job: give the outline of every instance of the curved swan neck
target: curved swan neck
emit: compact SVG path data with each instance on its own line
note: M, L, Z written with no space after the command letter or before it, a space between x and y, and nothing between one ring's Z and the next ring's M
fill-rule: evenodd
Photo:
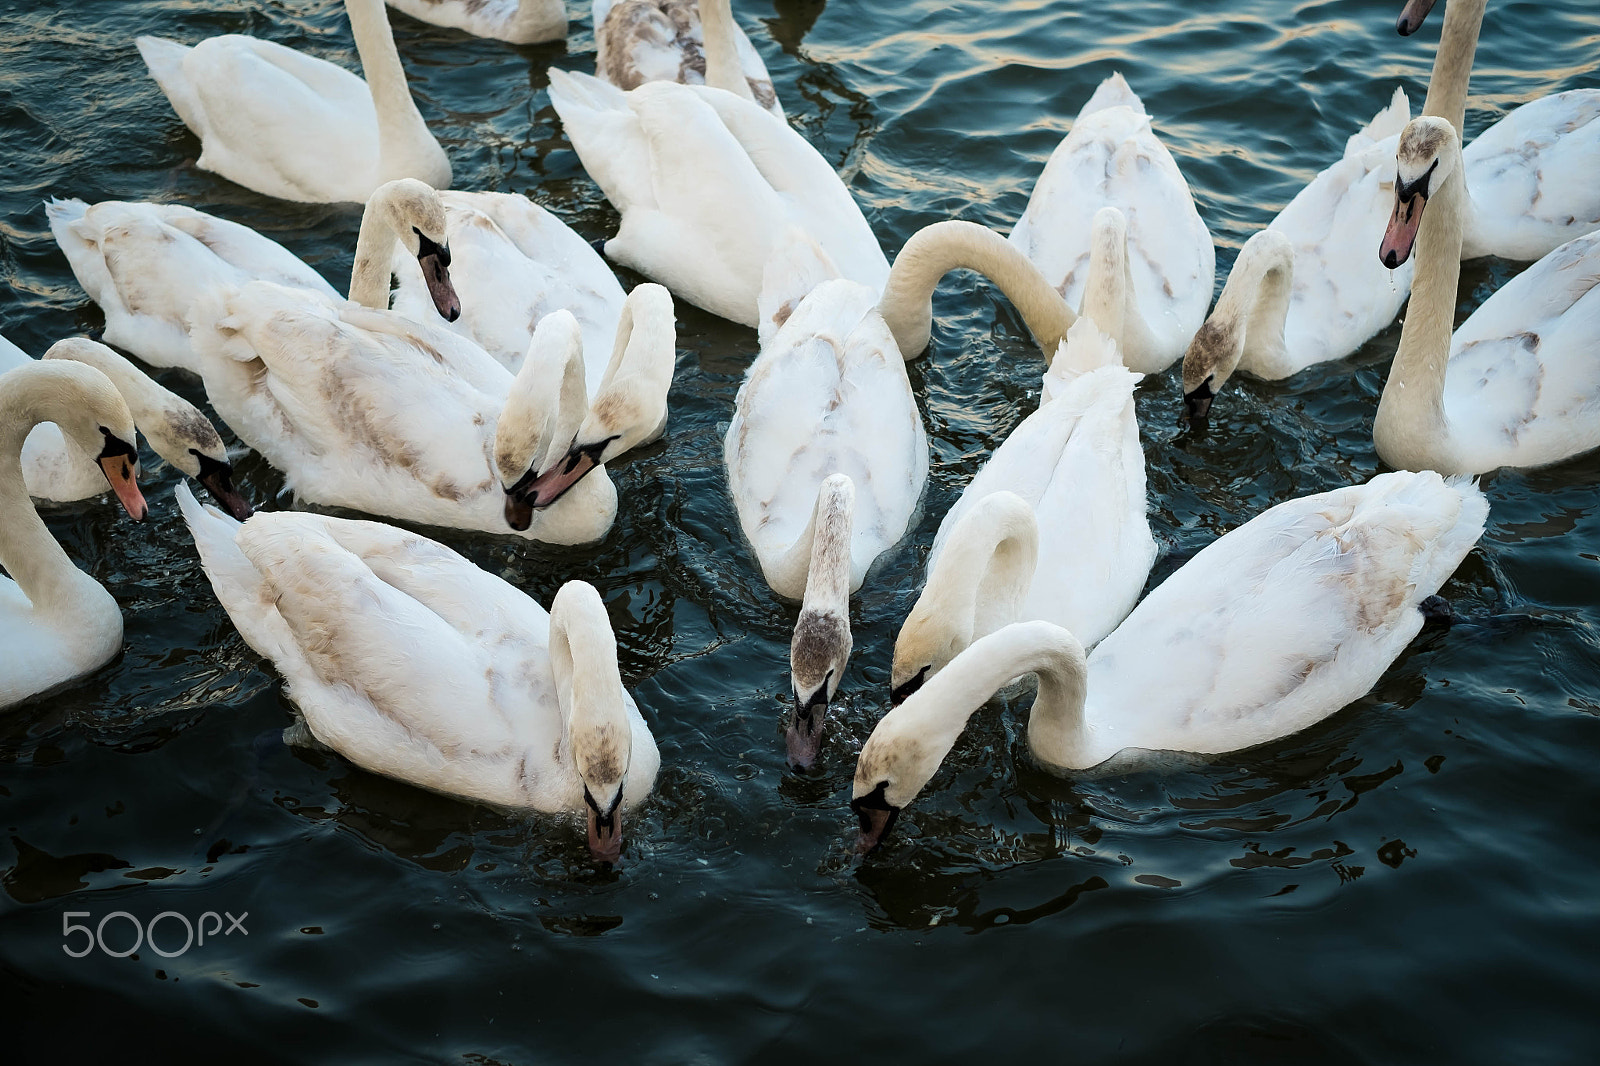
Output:
M1022 253L993 231L971 222L948 220L932 224L912 235L893 263L879 306L905 360L915 358L927 348L931 333L933 292L944 274L956 268L972 269L987 276L1017 308L1046 358L1051 359L1077 316L1055 289Z
M527 472L541 473L565 457L588 410L581 330L571 312L563 309L544 316L536 327L523 363L512 382L495 427L496 466L506 487L516 484Z
M412 98L388 20L384 0L345 0L345 7L367 85L371 94L378 124L380 159L377 171L381 178L396 176L406 168L401 161L411 156L441 154Z
M124 400L138 427L154 426L164 419L168 410L190 405L157 383L116 352L102 344L83 338L70 338L56 343L41 357L46 360L61 359L84 363L100 371L110 380ZM149 432L145 431L146 438L153 441Z
M1453 156L1454 166L1424 210L1414 246L1415 268L1402 333L1374 422L1374 439L1379 454L1393 466L1412 470L1432 468L1446 474L1459 473L1438 459L1448 446L1449 430L1443 398L1460 270L1460 258L1465 222L1465 190L1459 141L1451 137L1441 153Z
M368 202L362 215L348 295L350 301L375 310L389 310L389 305L392 254L398 239L381 209L378 196L374 195Z
M1465 105L1475 53L1487 0L1449 0L1445 13L1437 52L1421 114L1445 118L1455 127L1458 136L1464 138L1463 128Z
M1121 345L1124 337L1124 327L1132 285L1127 254L1127 233L1125 216L1118 208L1106 206L1098 210L1091 222L1090 255L1081 315L1093 321L1100 330Z
M969 639L983 636L1016 619L1029 591L1037 563L1039 531L1031 507L1011 492L994 492L978 501L955 525L932 565L925 589L912 614L920 613L926 600L933 613L970 624Z
M574 580L559 589L550 610L549 657L559 703L563 711L569 743L580 776L587 782L612 785L608 795L594 794L594 800L605 804L619 790L631 756L631 731L617 659L615 637L602 602L593 586Z
M608 452L616 455L657 437L664 427L667 414L667 399L676 364L676 339L674 305L665 287L647 282L634 288L625 299L619 320L612 353L587 416L575 439L579 445L616 437Z
M833 612L847 616L852 581L851 551L855 489L850 477L835 473L821 484L809 529L810 548L801 613Z
M1293 248L1290 241L1275 230L1263 230L1246 243L1219 297L1212 318L1236 323L1242 333L1235 365L1244 364L1248 369L1274 373L1284 357L1284 329L1292 290L1293 270Z
M736 28L731 11L730 0L700 0L698 5L704 45L705 70L705 83L709 86L726 90L754 102L754 95L743 72L737 49Z
M60 398L25 369L0 375L0 564L36 609L45 612L71 603L82 594L86 578L71 561L40 518L27 491L21 461L22 446L35 425L61 417ZM74 443L70 434L63 434L70 444Z

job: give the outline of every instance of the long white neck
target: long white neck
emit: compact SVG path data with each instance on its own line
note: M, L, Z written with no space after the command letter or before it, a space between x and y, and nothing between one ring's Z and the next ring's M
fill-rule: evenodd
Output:
M676 341L674 306L669 292L659 284L645 283L635 287L625 299L616 331L612 356L595 391L588 415L575 437L579 445L615 435L619 439L610 450L618 454L656 438L664 428L667 415L667 399L675 369Z
M932 563L925 589L907 622L908 628L919 614L930 613L950 622L959 619L971 626L966 644L1017 619L1030 589L1037 562L1039 533L1032 507L1013 493L1004 490L984 496L957 522Z
M737 49L736 28L731 11L730 0L699 0L699 12L703 35L707 85L732 92L748 100L754 101L754 95L743 72Z
M1463 128L1465 105L1475 53L1487 0L1448 0L1438 48L1421 114L1445 118L1455 127L1458 137L1464 138Z
M933 292L944 274L956 268L972 269L988 277L1018 309L1048 362L1078 317L1026 256L993 231L971 222L948 220L932 224L912 235L893 263L879 306L905 360L915 358L927 348L931 332Z
M779 595L802 600L802 609L834 606L847 613L849 595L853 587L851 544L854 502L854 484L847 475L833 474L819 486L817 501L805 530L767 572L769 583Z
M390 220L384 191L381 187L368 201L363 211L353 263L348 299L362 306L378 310L389 310L392 256L399 239Z
M1280 368L1285 360L1284 328L1293 286L1293 243L1277 230L1263 229L1243 246L1208 322L1228 338L1233 354L1225 373L1218 373L1219 382L1237 365L1275 377L1282 376Z
M379 181L404 176L421 178L438 188L449 187L450 167L441 149L428 130L412 98L392 34L383 0L345 0L345 8L377 117L380 154L376 173Z
M915 744L915 757L930 778L936 763L945 757L973 713L1013 679L1031 672L1038 676L1038 692L1029 717L1029 745L1038 761L1056 768L1073 768L1092 764L1084 715L1087 680L1086 656L1079 641L1063 628L1037 620L1012 624L978 640L881 721L861 753L862 762L890 760L873 749Z
M1427 202L1414 245L1415 269L1400 340L1374 421L1374 442L1379 455L1392 466L1404 469L1434 469L1446 474L1465 472L1450 469L1449 426L1444 407L1443 395L1460 270L1460 258L1465 222L1465 192L1459 142L1450 137L1440 155L1454 156L1454 167Z
M59 401L22 369L0 377L0 563L38 612L52 612L71 605L82 593L86 577L74 565L38 515L26 488L21 462L22 445L35 425L65 417Z
M192 407L146 375L126 359L105 345L85 338L69 338L56 343L44 354L43 359L68 359L94 367L110 380L126 403L138 427L153 426L167 417L168 410Z
M559 703L564 713L570 747L580 775L587 782L602 782L620 788L630 760L632 735L617 658L615 639L603 604L593 586L574 580L559 589L550 610L549 657ZM595 795L597 802L608 803L611 795Z

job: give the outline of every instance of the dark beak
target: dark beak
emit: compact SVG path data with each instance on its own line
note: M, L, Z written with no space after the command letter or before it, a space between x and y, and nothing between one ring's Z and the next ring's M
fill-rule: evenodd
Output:
M511 490L506 490L505 507L505 517L508 524L512 529L519 532L527 530L531 525L533 508L525 499Z
M233 485L231 465L193 451L200 463L199 482L210 492L217 504L238 521L243 522L253 514L253 507Z
M457 321L461 312L460 301L451 281L448 268L452 259L447 245L438 244L413 227L419 242L418 259L428 290L438 313L449 322Z
M856 846L856 854L865 855L877 849L887 837L897 819L900 809L884 802L881 806L872 804L872 800L877 799L882 803L880 794L875 793L852 802L852 808L858 816L860 823L860 831Z
M592 857L598 862L614 865L619 862L623 847L620 791L616 804L608 814L602 815L593 804L589 805L587 811L587 843Z
M1208 417L1215 394L1210 387L1212 378L1209 376L1192 391L1185 395L1186 420L1190 426L1205 421Z
M922 687L928 675L930 667L925 665L913 676L899 686L891 689L891 706L898 706Z
M534 479L520 490L533 508L544 508L553 504L590 472L600 465L599 457L610 442L617 438L611 437L604 441L580 447L575 446L559 461L543 474Z
M807 771L813 766L819 754L828 702L827 691L828 683L826 679L803 705L797 696L794 702L794 710L786 730L786 759L788 767L797 771Z
M1408 0L1397 22L1397 32L1402 36L1409 36L1419 30L1434 5L1435 0Z
M136 521L143 520L148 511L148 506L137 485L138 463L137 453L133 446L102 429L106 445L96 459L120 503L131 518Z

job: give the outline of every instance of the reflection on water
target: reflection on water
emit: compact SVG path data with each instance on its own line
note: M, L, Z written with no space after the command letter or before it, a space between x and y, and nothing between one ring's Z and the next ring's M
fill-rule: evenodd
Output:
M0 719L0 986L21 1058L58 1058L61 1035L108 1041L160 1029L163 1049L256 1050L261 1030L319 1060L558 1061L625 1056L646 1062L811 1061L825 1047L848 1059L968 1060L987 1054L1125 1062L1447 1062L1587 1059L1600 936L1593 898L1600 748L1600 458L1484 478L1493 509L1484 543L1446 587L1460 622L1419 637L1369 696L1300 736L1220 759L1167 758L1061 779L1036 768L1025 750L1026 686L985 707L881 852L861 860L847 803L855 753L887 706L888 658L941 516L988 454L1037 403L1042 362L1020 320L987 283L958 272L939 288L931 351L907 367L931 441L930 485L907 541L881 558L852 606L855 648L817 770L788 774L781 740L794 605L775 602L741 540L721 467L721 436L756 343L752 333L680 306L678 375L666 438L614 465L621 513L602 544L577 551L425 529L544 602L573 576L598 586L618 637L621 669L663 751L656 795L627 822L628 852L616 871L592 866L575 819L514 816L397 784L280 739L293 717L279 680L241 641L211 595L171 500L176 474L151 466L151 518L136 527L96 500L48 511L51 532L124 606L127 650L95 678ZM1101 78L1124 71L1183 169L1219 248L1219 282L1241 245L1402 85L1419 107L1438 22L1409 42L1393 35L1394 0L1234 0L1212 11L1165 0L1094 6L1058 0L900 4L741 0L737 13L767 60L794 126L837 165L891 254L918 226L953 215L1009 230L1050 152ZM0 116L8 159L0 180L0 332L30 350L103 324L50 240L39 201L49 195L178 201L253 225L344 285L359 221L355 207L273 202L195 168L198 146L142 71L132 37L254 32L355 68L355 55L336 0L254 3L86 1L56 10L0 6ZM1371 420L1398 326L1350 359L1277 383L1243 381L1204 431L1186 429L1175 376L1147 378L1137 393L1161 580L1212 539L1273 503L1372 476ZM528 192L592 241L613 236L619 219L578 165L545 93L551 65L591 70L593 39L581 8L568 43L517 49L395 16L395 35L424 116L451 154L461 186ZM1489 7L1466 123L1476 133L1515 101L1594 85L1600 22L1586 0ZM58 950L66 912L249 910L250 933L176 958L69 959ZM236 446L240 487L270 507L290 507L281 475ZM1459 321L1518 269L1486 260L1463 267ZM160 383L203 404L195 381L169 370ZM104 1034L81 1032L90 1001Z

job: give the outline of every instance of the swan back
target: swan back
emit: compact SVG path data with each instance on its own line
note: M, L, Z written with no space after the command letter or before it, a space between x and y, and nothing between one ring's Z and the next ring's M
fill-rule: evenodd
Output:
M1463 480L1403 471L1379 475L1367 483L1280 503L1209 545L1145 598L1121 626L1097 646L1090 660L1087 767L1129 747L1207 753L1237 750L1297 732L1365 694L1424 624L1419 603L1437 592L1482 534L1489 505L1480 490ZM1160 655L1161 670L1151 670L1150 655Z

